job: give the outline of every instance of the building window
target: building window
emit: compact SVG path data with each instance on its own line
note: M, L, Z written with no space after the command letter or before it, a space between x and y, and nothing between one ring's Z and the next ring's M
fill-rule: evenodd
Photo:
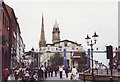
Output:
M6 29L6 16L5 18L5 23L4 21L5 25L4 23Z
M4 11L3 13L3 26L4 24Z
M7 19L7 30L9 30L9 23Z

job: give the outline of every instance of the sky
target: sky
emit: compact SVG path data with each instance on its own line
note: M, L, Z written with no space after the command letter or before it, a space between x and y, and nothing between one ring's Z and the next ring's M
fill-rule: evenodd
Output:
M98 35L99 35L98 40L96 45L94 45L94 49L98 48L98 50L105 50L105 46L108 45L112 45L114 49L118 46L118 0L14 0L4 0L4 2L13 8L16 16L18 18L18 22L20 27L21 33L21 35L26 46L26 51L31 50L32 46L33 47L36 49L40 48L39 47L40 34L41 30L42 12L44 16L44 24L45 36L47 43L52 43L52 32L55 21L56 19L58 23L60 31L60 39L63 40L67 39L78 43L82 44L83 48L86 49L88 48L85 39L88 33L90 37L94 34L95 31ZM106 57L105 55L101 54L96 54L95 53L94 58L100 61L105 63L107 62Z

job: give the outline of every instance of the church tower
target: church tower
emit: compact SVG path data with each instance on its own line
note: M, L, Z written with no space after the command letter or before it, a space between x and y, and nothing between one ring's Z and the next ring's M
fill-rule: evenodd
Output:
M39 48L42 47L46 47L46 42L45 37L44 26L44 22L43 13L42 15L42 19L41 32L39 44Z
M59 26L56 20L55 23L53 27L52 36L52 43L59 42L60 40L60 35Z

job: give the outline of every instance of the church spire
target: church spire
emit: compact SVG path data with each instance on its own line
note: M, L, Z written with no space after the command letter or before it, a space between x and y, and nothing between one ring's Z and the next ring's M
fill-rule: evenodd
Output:
M41 34L39 43L39 47L45 47L46 45L45 37L44 26L44 21L43 12L42 14L42 21L41 30Z
M42 27L44 31L44 21L43 12L42 14Z

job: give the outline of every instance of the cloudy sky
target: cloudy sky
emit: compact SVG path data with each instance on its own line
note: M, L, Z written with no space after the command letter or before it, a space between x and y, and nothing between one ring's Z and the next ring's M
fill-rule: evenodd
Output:
M85 40L87 34L89 34L91 37L95 31L99 36L97 43L94 47L94 49L98 48L100 50L105 50L105 46L108 45L113 45L113 46L115 49L118 45L118 0L65 0L67 1L63 0L15 0L17 1L11 0L4 0L4 2L13 8L16 16L18 18L18 22L20 27L21 33L21 35L26 46L26 51L31 50L32 46L33 47L36 49L38 49L39 45L38 45L40 38L41 27L42 13L44 14L44 20L45 36L47 43L52 43L52 29L56 19L58 23L60 30L60 34L61 40L67 39L73 41L77 42L83 45L84 49L87 49L87 46ZM101 62L107 62L107 60L105 58L107 56L100 54L102 55L93 56L96 58L94 59L100 60L104 58Z

